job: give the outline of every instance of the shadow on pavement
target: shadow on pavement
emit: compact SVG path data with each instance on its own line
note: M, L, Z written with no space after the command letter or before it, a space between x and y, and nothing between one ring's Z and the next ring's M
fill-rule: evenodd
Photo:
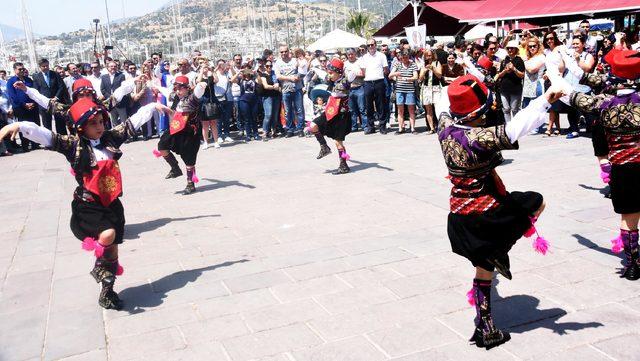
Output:
M559 322L559 319L568 314L565 310L560 308L538 309L540 302L538 298L528 295L516 295L503 298L497 293L497 286L495 289L495 301L492 308L496 323L500 327L506 328L512 333L523 333L540 328L545 328L550 330L557 334L562 335L567 334L568 331L576 331L588 328L596 328L604 325L598 322L588 322L584 323L576 322ZM499 281L496 277L495 281L496 287Z
M380 163L369 163L358 161L351 159L348 162L356 165L350 165L351 172L355 172L368 169L371 168L376 168L388 171L394 171L394 169L380 165L378 164ZM335 170L331 169L333 170L326 170L325 173L331 173Z
M256 187L252 185L242 183L238 181L224 181L216 179L205 178L201 179L210 182L210 184L206 184L202 186L196 186L196 192L204 192L212 190L224 188L234 186L246 188L251 189L255 189ZM178 191L174 194L181 194L183 191Z
M606 187L600 188L594 187L583 184L577 184L582 188L588 190L595 190L599 191L599 193L606 196L610 192L609 185L604 186Z
M189 217L171 218L161 218L144 222L132 224L125 224L124 239L138 239L141 233L149 232L155 230L164 226L172 222L189 220L202 218L215 217L220 217L220 214L215 214L211 215L202 215Z
M231 261L196 269L176 272L166 276L153 282L150 288L147 283L125 289L119 292L119 296L124 302L124 306L123 310L131 314L136 314L145 312L145 308L157 307L163 303L169 292L185 287L188 283L196 281L204 272L214 270L218 268L231 266L237 263L250 262L246 259L243 259L235 261Z
M624 253L620 253L620 255L614 254L610 248L602 247L588 239L578 234L571 235L576 238L579 244L592 249L601 253L609 255L620 260L620 264L624 267L625 262L622 255ZM621 268L619 273L621 274L622 269Z

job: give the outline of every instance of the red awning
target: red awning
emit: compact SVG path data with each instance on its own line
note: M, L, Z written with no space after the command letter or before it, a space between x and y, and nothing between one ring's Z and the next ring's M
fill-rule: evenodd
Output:
M536 21L533 19L546 18L554 18L562 22L570 21L568 17L586 18L599 14L611 14L640 9L640 0L601 0L579 1L557 0L517 0L513 1L495 0L486 0L481 3L476 3L475 7L469 11L459 12L456 5L452 1L436 2L430 2L426 5L443 12L459 18L461 22L472 23L482 23L500 20L525 20L540 23L540 20Z
M421 6L418 10L418 24L426 24L427 30L427 36L448 36L462 33L472 27L465 23L461 23L457 17L453 17L438 11L429 6ZM392 37L405 35L404 27L414 26L413 9L411 5L407 5L403 10L374 34L377 37L381 36ZM477 6L477 4L486 0L469 0L465 1L446 1L449 3L457 3L460 11L463 11L465 4L468 9L472 5Z

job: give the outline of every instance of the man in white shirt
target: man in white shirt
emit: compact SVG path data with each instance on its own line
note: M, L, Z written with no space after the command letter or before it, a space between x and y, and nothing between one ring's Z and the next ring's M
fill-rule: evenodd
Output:
M344 64L345 72L355 74L355 79L350 83L349 104L349 108L351 112L352 132L358 130L358 117L361 118L360 123L363 129L367 126L368 122L367 120L364 91L364 74L362 70L360 61L357 57L355 49L351 48L346 50L347 60Z
M389 71L387 59L385 55L377 51L375 39L368 39L367 44L368 52L360 58L360 65L364 78L364 93L366 105L366 111L367 123L364 134L370 134L375 133L374 120L379 120L379 130L382 135L387 133L386 125L389 116L385 102L388 101L386 97L386 88L384 80L385 76Z
M76 65L77 64L71 63L70 62L67 66L67 71L69 75L62 80L67 88L67 89L69 97L68 99L72 99L72 87L74 81L83 77L81 75L79 70Z
M90 64L91 70L91 74L85 77L90 80L96 93L98 100L105 99L101 92L101 67L99 62L93 62Z
M298 64L297 59L292 58L288 45L282 45L279 49L281 57L276 62L274 66L274 70L276 77L279 82L282 93L282 100L284 104L287 132L286 137L292 137L296 132L300 136L304 136L302 130L305 126L304 119L304 114L302 88L303 84L298 71ZM294 113L298 124L294 124Z

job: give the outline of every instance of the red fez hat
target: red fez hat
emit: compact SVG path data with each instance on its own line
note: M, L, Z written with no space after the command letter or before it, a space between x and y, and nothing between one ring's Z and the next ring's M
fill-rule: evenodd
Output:
M486 85L473 75L468 74L455 79L448 87L448 95L450 103L450 112L453 117L457 119L466 117L470 120L481 113L487 110L491 99L490 93Z
M334 58L328 63L327 68L329 70L338 73L342 73L344 68L344 64L343 61L338 58Z
M69 113L73 122L74 126L77 128L82 126L85 122L94 117L97 113L102 113L104 117L108 117L108 113L105 108L101 105L97 104L92 100L87 98L82 98L74 103L70 108Z
M183 75L179 75L181 76L177 76L174 81L174 85L188 86L190 82L189 81L188 77Z
M612 74L617 77L632 80L640 79L640 53L637 51L612 49L605 57L605 61L610 65Z
M477 64L482 68L487 71L489 71L493 65L492 61L486 56L483 56L478 59Z
M76 80L75 80L72 86L72 92L74 92L89 88L93 90L93 85L90 80L89 80L85 78L81 78Z

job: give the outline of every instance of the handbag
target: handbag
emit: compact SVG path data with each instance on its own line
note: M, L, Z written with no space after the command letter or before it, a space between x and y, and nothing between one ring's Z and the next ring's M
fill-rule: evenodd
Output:
M204 113L204 119L219 119L221 115L221 107L219 102L215 94L212 94L211 88L209 85L209 102L205 103L203 107Z

